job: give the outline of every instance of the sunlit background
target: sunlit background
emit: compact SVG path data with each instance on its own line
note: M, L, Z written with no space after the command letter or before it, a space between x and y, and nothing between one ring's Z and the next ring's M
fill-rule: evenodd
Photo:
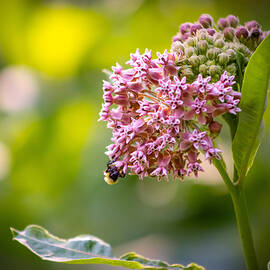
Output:
M97 122L102 100L102 79L106 78L101 69L108 68L118 62L123 64L136 49L152 48L154 52L170 47L171 38L177 31L180 23L197 20L201 13L210 13L216 19L231 13L239 16L242 22L256 18L263 26L264 30L270 29L270 0L215 1L173 0L76 0L71 1L0 0L0 216L0 270L32 270L111 269L112 267L90 265L86 266L60 265L43 261L15 242L11 241L10 226L21 229L30 224L40 224L58 236L65 238L84 233L93 234L112 244L115 255L135 251L149 257L184 264L194 261L210 270L245 269L231 202L228 193L216 171L210 167L196 180L157 183L154 179L140 181L135 177L129 177L112 187L103 182L103 172L107 159L104 154L105 148L110 142L110 132L103 123ZM247 180L248 205L261 269L265 269L270 258L270 110L266 119L266 133L253 168ZM230 160L230 149L225 127L223 135L223 147L227 160Z

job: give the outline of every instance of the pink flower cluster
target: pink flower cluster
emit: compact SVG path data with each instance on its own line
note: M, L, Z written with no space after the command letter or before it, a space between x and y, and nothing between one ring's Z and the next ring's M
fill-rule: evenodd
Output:
M131 54L131 59L126 63L132 68L124 69L118 64L112 68L113 72L110 78L111 82L104 81L103 87L104 93L104 103L100 115L100 120L108 121L108 126L113 131L112 144L108 146L107 154L119 171L138 175L141 179L147 176L156 177L160 180L164 176L168 181L168 175L172 173L174 177L182 177L193 173L196 177L198 172L204 170L201 166L200 153L211 162L213 158L219 158L220 150L214 147L213 140L220 131L222 126L213 118L227 112L236 115L240 110L238 106L242 94L233 90L234 76L228 76L226 72L222 74L219 81L211 84L211 77L203 78L200 74L193 83L187 83L185 77L179 78L178 73L178 68L175 64L180 56L166 51L162 54L158 53L158 58L153 60L151 51L146 50L143 55L137 50L136 54Z

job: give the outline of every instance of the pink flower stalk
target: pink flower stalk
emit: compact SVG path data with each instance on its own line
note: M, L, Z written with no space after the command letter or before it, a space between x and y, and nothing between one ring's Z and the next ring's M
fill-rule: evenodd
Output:
M221 124L214 120L215 116L226 113L237 114L240 110L238 106L242 94L233 90L234 76L228 76L226 72L221 75L220 80L215 83L211 82L211 77L204 78L200 75L191 83L187 83L186 78L178 76L178 67L175 63L181 58L181 54L168 53L166 49L163 54L158 53L158 59L153 59L151 51L147 50L142 54L137 50L135 54L131 54L131 59L126 63L132 68L124 69L118 64L112 68L113 72L110 78L111 82L104 81L103 87L104 93L104 103L100 115L100 120L106 121L108 127L112 129L112 144L107 147L108 151L106 153L117 168L118 172L136 174L141 179L148 176L155 177L160 181L163 177L168 180L169 175L183 179L185 175L193 174L197 176L199 171L204 171L200 164L202 154L210 163L213 158L219 159L220 150L213 146L213 140L221 129ZM202 18L210 24L210 17ZM188 24L182 30L183 32L190 28Z

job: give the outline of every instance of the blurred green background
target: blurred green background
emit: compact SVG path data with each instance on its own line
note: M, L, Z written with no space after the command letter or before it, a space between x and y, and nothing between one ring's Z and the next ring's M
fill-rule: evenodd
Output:
M102 100L102 79L106 78L102 71L118 62L123 64L138 47L142 52L146 48L162 51L170 46L172 36L177 32L180 23L197 20L201 13L209 13L216 19L231 13L239 16L242 22L256 18L263 26L264 30L270 29L270 0L219 1L215 0L200 1L160 0L79 0L75 1L0 0L0 215L0 270L28 270L111 269L111 267L91 265L82 266L60 265L42 261L16 242L11 241L10 226L21 229L30 224L40 224L56 235L65 238L84 233L93 234L112 244L116 255L133 250L150 257L185 264L194 261L210 270L245 269L231 201L225 187L214 168L209 167L197 180L191 180L159 183L153 179L140 181L135 177L129 177L114 186L108 186L103 180L103 171L108 158L104 154L105 148L110 142L110 132L103 123L97 122ZM270 109L266 116L266 133L253 168L247 180L248 205L261 269L265 269L270 257ZM230 145L226 142L227 132L225 127L223 135L224 152L230 161Z

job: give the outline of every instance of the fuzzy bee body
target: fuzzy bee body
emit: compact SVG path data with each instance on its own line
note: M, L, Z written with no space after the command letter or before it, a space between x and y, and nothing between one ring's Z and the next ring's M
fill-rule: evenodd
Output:
M107 184L112 185L117 183L118 182L118 178L121 177L121 178L125 177L125 174L117 168L114 164L115 161L114 160L107 162L107 168L104 172L104 179Z

